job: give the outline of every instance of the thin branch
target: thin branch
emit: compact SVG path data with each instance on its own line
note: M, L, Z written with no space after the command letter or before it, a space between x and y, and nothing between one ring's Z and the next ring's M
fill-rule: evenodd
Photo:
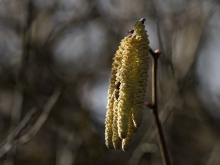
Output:
M36 113L36 109L34 108L32 108L26 115L24 118L17 127L11 134L7 139L7 142L12 141L18 137L19 135L29 123L31 119L34 115Z
M46 104L44 108L42 113L37 121L33 126L32 128L28 133L21 137L17 140L16 139L16 144L23 144L29 141L32 137L36 135L36 134L40 129L47 119L52 108L55 104L57 101L59 97L61 92L61 88L60 87L56 87L56 88L53 93L52 95Z
M2 142L0 150L0 157L1 157L10 150L13 146L14 141L19 135L22 131L28 124L33 116L36 112L36 109L34 108L32 108L26 115L24 118L11 134L10 134L4 142Z
M158 50L157 49L154 53L151 48L150 50L150 54L151 52L153 58L152 59L152 105L147 106L151 109L151 113L153 114L153 117L157 133L157 135L161 152L163 163L165 165L171 165L171 163L169 157L168 151L167 149L165 140L161 124L158 116L157 93L157 86L156 88L157 82L157 60L162 51Z
M0 149L0 157L1 157L6 153L11 150L12 147L16 145L20 145L26 143L32 138L33 138L40 129L47 119L52 108L55 104L57 101L59 97L61 92L61 88L57 86L52 95L46 104L40 116L36 122L32 127L29 132L28 132L24 135L21 137L17 139L17 137L29 122L32 117L35 113L36 110L34 109L30 110L22 121L19 125L14 131L1 146L2 146Z

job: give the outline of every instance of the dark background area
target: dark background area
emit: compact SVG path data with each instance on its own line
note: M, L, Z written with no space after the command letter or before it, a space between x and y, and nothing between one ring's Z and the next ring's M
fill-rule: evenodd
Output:
M106 149L104 138L104 124L107 100L108 83L114 55L119 45L120 41L140 18L146 18L145 26L149 36L151 49L159 49L163 52L159 58L158 79L158 90L160 118L163 125L166 140L171 159L173 165L220 165L220 159L220 129L220 78L219 74L220 66L220 23L219 19L220 13L219 1L191 0L104 0L0 0L0 141L3 142L32 108L36 108L37 111L23 131L16 138L21 137L27 133L38 119L52 94L58 86L62 91L52 109L45 123L33 138L25 144L16 146L0 159L0 164L5 165L104 165L119 165L123 164L134 165L161 165L162 161L154 127L149 109L145 108L143 123L133 138L130 149L126 152ZM147 93L146 102L151 100L151 87L149 82Z

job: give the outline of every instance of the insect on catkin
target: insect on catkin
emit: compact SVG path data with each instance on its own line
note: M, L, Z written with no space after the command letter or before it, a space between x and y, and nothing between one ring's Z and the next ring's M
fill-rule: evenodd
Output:
M119 48L116 53L113 61L110 82L108 93L108 100L106 117L105 124L105 136L106 144L109 149L115 149L119 150L122 143L122 150L127 151L131 141L133 135L141 124L143 113L143 105L146 91L148 74L148 68L149 60L148 62L149 46L148 35L147 35L144 24L145 19L143 17L135 24L133 30L130 31L132 34L124 38L121 42Z

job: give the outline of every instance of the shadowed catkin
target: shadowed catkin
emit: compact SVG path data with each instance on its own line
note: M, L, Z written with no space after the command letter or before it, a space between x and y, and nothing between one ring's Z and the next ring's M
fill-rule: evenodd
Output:
M130 117L128 125L128 133L126 138L122 140L122 149L123 151L127 151L129 147L134 133L134 128L135 130L134 124L132 119L132 115L130 115Z
M113 145L116 150L119 150L121 146L121 138L119 137L118 130L117 122L118 118L118 102L119 101L115 100L113 110L114 114L113 112L113 122L112 126L113 134L112 139Z
M108 109L106 114L105 127L105 141L106 145L109 149L113 149L114 148L112 140L113 132L112 133L113 129L112 131L113 117L113 103L114 98L110 98L108 102L108 106L107 107Z
M127 151L131 141L133 134L141 124L143 112L143 106L147 84L148 70L148 62L149 46L148 36L145 29L143 24L146 19L140 19L135 25L131 35L124 38L121 42L118 50L115 55L114 60L112 67L110 82L108 93L108 97L107 112L105 123L105 138L107 147L111 149L113 148L120 149L122 142L122 150Z

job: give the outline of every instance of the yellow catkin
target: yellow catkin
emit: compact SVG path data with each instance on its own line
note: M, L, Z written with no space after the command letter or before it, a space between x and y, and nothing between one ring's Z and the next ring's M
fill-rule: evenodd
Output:
M135 127L139 127L141 125L143 113L143 105L146 91L148 74L148 69L149 69L148 65L149 61L148 57L149 53L149 46L148 36L145 29L144 25L140 22L138 22L134 27L134 32L132 36L136 38L137 40L136 44L135 46L137 50L136 63L137 65L135 79L136 79L135 83L134 92L134 98L133 109L132 114L133 120Z
M123 151L127 151L130 145L134 132L135 127L134 126L132 117L130 114L130 117L128 127L128 133L126 138L122 140L122 149Z
M131 54L134 54L134 50L135 50L132 45L135 41L136 40L132 37L126 39L125 42L125 48L123 52L123 56L121 64L121 68L118 72L118 76L120 80L121 85L120 86L119 100L118 107L118 130L120 138L123 139L127 137L128 124L130 113L132 107L133 93L133 87L134 79L133 81L132 76L134 61L134 56Z
M120 45L118 50L115 55L114 59L113 59L114 61L112 65L111 75L110 79L110 83L108 93L108 99L110 99L111 98L113 93L115 89L116 75L118 71L118 70L121 66L122 55L124 48L124 41L125 41L127 37L126 37L121 41L121 45ZM107 107L108 109L108 106Z
M143 106L147 84L148 70L148 66L149 62L148 58L149 50L148 44L149 46L148 36L144 28L143 19L135 23L133 34L126 37L122 40L118 50L115 55L113 64L112 66L110 82L108 93L108 97L107 112L105 123L105 138L107 147L110 148L120 149L122 140L122 150L127 151L131 141L133 135L137 130L141 123L143 114Z
M116 150L119 150L121 146L121 139L118 134L118 128L117 124L118 116L118 101L115 99L117 98L115 98L113 114L113 122L112 127L113 131L113 135L112 139L114 147Z
M106 114L105 127L105 141L106 145L109 149L113 149L114 148L112 140L113 133L112 129L113 113L113 105L114 99L113 97L109 99L108 102L109 102L108 105L108 109Z
M114 100L114 96L113 98L115 88L116 76L117 73L119 68L121 67L122 53L124 49L124 39L125 41L127 37L126 37L121 41L121 45L120 45L118 50L115 55L113 64L112 65L112 69L111 73L110 82L108 93L108 97L107 110L105 124L105 141L106 145L109 149L113 149L114 148L112 140L113 132L112 128L113 120L113 112Z

